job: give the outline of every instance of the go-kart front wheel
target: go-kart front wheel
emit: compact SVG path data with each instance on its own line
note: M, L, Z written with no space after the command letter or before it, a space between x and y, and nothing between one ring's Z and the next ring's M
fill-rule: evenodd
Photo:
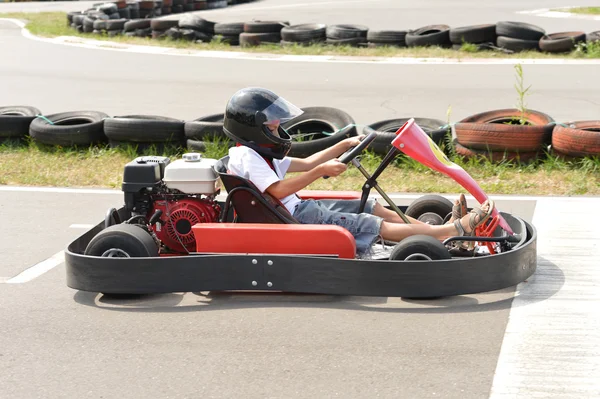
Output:
M124 258L141 257L153 257L158 256L158 246L149 233L139 226L128 224L116 224L102 230L90 241L85 250L85 255L103 257L120 257Z
M395 246L390 255L390 260L409 261L429 261L436 260L451 259L451 255L444 245L438 240L433 237L425 235L415 235L404 239Z
M451 201L444 197L439 195L426 195L419 198L410 204L406 210L405 214L418 220L431 224L441 225L446 218L451 214L453 205ZM436 214L439 218L435 217Z

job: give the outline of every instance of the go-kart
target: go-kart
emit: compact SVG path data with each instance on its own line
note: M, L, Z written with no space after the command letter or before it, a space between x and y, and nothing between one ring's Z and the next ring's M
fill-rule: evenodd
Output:
M124 207L108 209L103 221L72 242L65 252L67 285L73 289L110 294L151 294L173 292L260 290L318 294L428 298L485 292L513 286L531 276L536 270L536 229L517 216L495 210L490 220L475 230L475 235L450 237L442 242L428 236L412 236L397 243L387 242L375 243L368 256L357 256L354 237L341 226L300 224L276 198L261 192L248 180L227 172L227 156L220 160L203 158L200 154L190 153L173 162L167 157L139 157L125 165L123 177ZM406 207L397 206L379 185L376 179L401 152L452 178L468 190L481 203L488 197L466 172L450 161L430 138L411 119L397 131L390 150L372 176L362 167L358 157L378 135L373 130L356 146L341 156L339 161L356 166L367 179L361 192L327 192L306 190L299 193L302 198L360 199L362 211L373 188L406 223L410 223L408 216L433 224L444 224L451 215L452 203L443 196L425 195ZM219 199L221 184L226 188L225 200Z

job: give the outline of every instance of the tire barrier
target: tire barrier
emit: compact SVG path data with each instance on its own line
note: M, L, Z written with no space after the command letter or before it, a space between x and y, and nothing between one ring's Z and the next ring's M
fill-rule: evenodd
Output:
M450 125L439 119L410 116L373 122L367 126L379 133L367 150L383 157L391 148L391 140L406 121L412 118L447 155L458 155L462 157L487 159L493 162L513 161L526 163L552 155L572 159L600 156L600 121L594 120L560 123L545 113L531 109L521 112L517 109L497 109L474 114ZM88 147L92 145L108 145L112 148L121 147L133 147L140 153L151 147L159 151L164 148L184 148L198 152L206 152L211 143L228 147L236 145L223 132L224 113L213 114L186 121L172 117L151 115L126 115L110 116L100 111L78 111L44 114L35 106L0 106L0 142L18 141L65 147ZM358 135L357 124L352 116L340 109L329 107L303 107L303 115L282 125L292 138L293 142L289 155L303 158L330 147L346 138Z
M477 50L489 49L511 54L523 51L538 51L548 53L566 53L579 49L587 51L586 46L579 45L600 41L600 31L586 33L581 31L548 33L537 25L514 21L500 21L494 24L487 24L453 27L446 25L429 25L414 29L396 30L379 30L360 25L347 24L327 25L315 23L291 25L289 21L264 21L258 20L222 23L211 22L190 11L224 7L243 1L211 0L165 0L147 1L128 0L116 3L104 3L82 12L68 12L67 24L79 32L112 36L121 35L158 39L167 38L207 43L214 40L234 46L253 47L263 44L278 44L282 46L318 44L334 46L371 47L421 47L434 46L459 50L466 44L474 45ZM179 19L164 19L165 15L180 13ZM150 18L151 23L144 22Z

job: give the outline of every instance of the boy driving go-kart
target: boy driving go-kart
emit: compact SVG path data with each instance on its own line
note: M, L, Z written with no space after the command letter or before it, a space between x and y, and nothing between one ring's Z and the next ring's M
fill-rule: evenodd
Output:
M336 158L361 142L361 136L348 138L331 147L304 159L287 156L291 146L291 137L280 125L302 115L302 110L269 90L258 88L245 88L234 94L227 104L224 119L224 131L237 145L229 150L228 171L252 182L262 193L266 192L280 201L297 221L303 224L331 224L340 226L348 230L356 240L357 253L365 253L379 237L389 241L398 242L411 235L426 235L441 240L449 237L471 235L490 218L494 209L494 201L486 199L480 208L476 208L467 214L464 196L455 201L452 216L446 224L431 225L409 217L410 223L406 223L398 214L384 207L372 198L368 200L363 212L359 212L360 200L325 200L301 199L296 193L320 178L338 176L348 168ZM287 172L300 174L290 178L284 178Z

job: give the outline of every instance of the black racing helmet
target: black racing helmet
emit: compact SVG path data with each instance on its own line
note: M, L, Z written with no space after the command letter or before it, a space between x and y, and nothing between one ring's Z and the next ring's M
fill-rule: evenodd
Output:
M250 87L240 90L231 97L226 107L223 129L225 134L236 142L249 147L265 157L280 159L285 157L291 148L291 136L280 126L284 123L297 117L302 114L302 110L271 91L261 88ZM279 138L265 124L279 122L278 132Z

